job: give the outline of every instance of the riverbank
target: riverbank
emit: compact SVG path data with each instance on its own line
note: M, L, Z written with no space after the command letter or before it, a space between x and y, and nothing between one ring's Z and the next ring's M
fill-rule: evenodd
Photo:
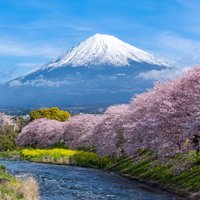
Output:
M167 192L153 188L145 184L125 178L114 173L104 170L74 166L66 165L62 165L48 164L25 161L17 161L1 160L0 162L5 165L7 165L7 169L15 174L30 174L34 175L39 184L40 188L40 196L41 200L62 200L60 199L75 200L83 199L94 200L100 199L111 200L138 200L138 199L142 200L146 199L157 200L182 200L182 198L177 197L177 196Z
M187 199L196 200L200 200L200 167L199 163L198 158L194 158L192 155L188 155L188 157L179 156L175 158L171 159L166 159L162 161L155 157L151 152L147 151L140 151L131 157L117 161L113 165L109 167L109 170L114 171L122 175L157 188L162 189ZM183 167L180 172L180 165L184 166Z
M6 172L6 167L3 165L1 165L0 168L0 199L3 200L39 200L39 188L36 181L31 177L27 178L23 180L18 179L14 176Z
M101 157L96 154L92 152L88 152L79 150L74 150L66 149L57 148L53 149L22 149L20 152L20 158L22 159L31 161L36 162L54 164L69 165L85 167L93 168L104 169L111 165L112 161L107 157Z
M162 161L154 156L150 151L139 151L131 157L117 160L112 160L106 157L101 157L91 152L80 151L76 150L60 149L21 149L23 150L4 153L1 156L17 159L22 159L31 161L36 162L56 164L72 165L86 167L105 169L139 181L160 189L163 189L187 199L197 200L200 199L200 166L199 157L192 153L187 156L182 156L180 155L175 158L171 159L166 159Z

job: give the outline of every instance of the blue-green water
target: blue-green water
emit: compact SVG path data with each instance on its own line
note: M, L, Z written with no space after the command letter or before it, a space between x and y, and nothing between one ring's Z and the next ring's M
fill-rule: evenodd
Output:
M40 188L40 192L41 200L176 200L181 199L175 196L165 192L154 189L138 182L130 180L120 176L111 174L111 173L99 170L77 167L70 166L66 166L43 164L20 161L0 161L0 164L4 164L7 166L7 170L12 173L21 177L29 175L34 176L37 180L39 184Z

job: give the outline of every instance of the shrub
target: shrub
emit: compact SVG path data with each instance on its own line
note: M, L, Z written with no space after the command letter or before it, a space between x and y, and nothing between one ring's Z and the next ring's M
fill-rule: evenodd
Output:
M35 111L30 112L30 120L32 121L36 119L42 118L46 118L46 119L62 121L63 122L68 120L71 116L69 112L61 110L60 109L56 107L51 107L53 108L48 108L37 110L33 110Z
M0 172L4 172L4 174L6 170L6 166L4 165L0 165Z
M17 135L18 135L13 129L13 127L7 126L1 126L0 129L0 151L12 150L16 147L16 143Z
M36 180L32 177L29 177L22 181L22 182L18 190L18 191L23 198L25 200L37 200L41 199L39 197L39 186Z
M30 177L21 180L12 175L7 173L8 172L3 171L2 172L0 168L0 179L4 180L0 182L0 199L3 200L39 200L39 188L38 184L34 178Z
M16 125L17 131L20 132L23 128L24 126L28 124L29 120L30 119L26 119L21 116L18 116L14 118Z

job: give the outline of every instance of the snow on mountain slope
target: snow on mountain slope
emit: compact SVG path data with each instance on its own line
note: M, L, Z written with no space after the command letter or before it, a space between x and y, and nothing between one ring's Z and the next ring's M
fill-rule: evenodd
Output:
M95 69L93 70L106 68L110 67L114 70L122 68L126 69L131 67L133 70L142 72L153 69L160 70L169 66L169 65L157 59L152 55L131 45L124 42L115 37L110 35L100 34L95 34L68 51L67 53L55 60L48 63L42 67L33 70L11 81L10 82L12 86L14 81L16 85L16 80L21 82L25 82L29 85L31 80L36 79L43 77L47 79L50 77L55 80L61 79L61 75L65 79L71 73L70 70L80 68Z
M133 95L143 92L152 87L154 80L144 78L145 73L151 72L153 70L161 71L167 69L168 65L146 52L141 50L122 41L113 36L97 34L92 36L70 50L63 56L39 68L37 68L9 82L2 88L1 92L0 105L19 106L33 106L44 107L53 105L60 106L74 106L81 105L85 106L98 105L108 105L128 102Z
M106 65L118 67L125 66L130 66L133 62L144 63L155 65L167 66L167 64L161 61L156 59L150 54L126 43L113 36L109 35L101 34L95 34L84 41L70 50L62 57L50 63L46 67L50 68L66 66L78 67L83 66L106 66Z

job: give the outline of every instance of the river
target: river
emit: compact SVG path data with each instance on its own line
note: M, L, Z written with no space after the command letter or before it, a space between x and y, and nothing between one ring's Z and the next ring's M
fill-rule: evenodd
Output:
M130 180L126 178L107 172L99 170L77 167L45 164L35 163L23 161L0 161L0 164L5 164L9 172L18 176L34 176L37 180L39 184L40 188L40 192L41 200L179 200L181 199L173 195L160 190L154 189L136 181Z

